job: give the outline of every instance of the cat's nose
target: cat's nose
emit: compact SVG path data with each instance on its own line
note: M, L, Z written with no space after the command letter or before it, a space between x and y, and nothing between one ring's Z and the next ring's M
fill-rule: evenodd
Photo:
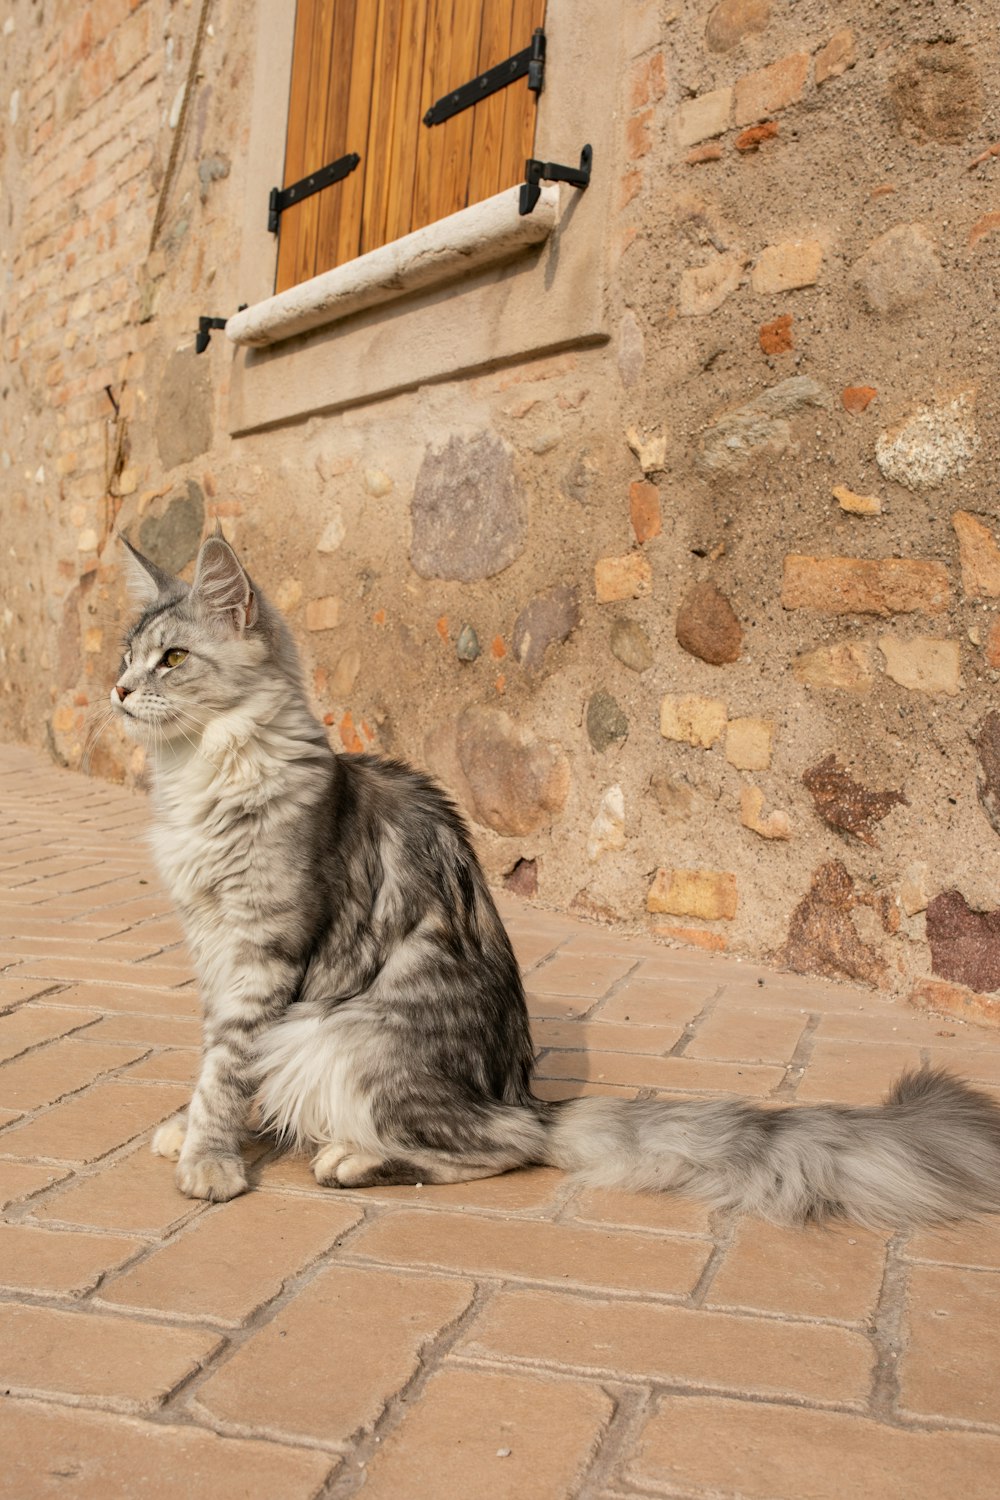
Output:
M115 690L121 702L131 693L132 689L125 686L119 683L116 686Z

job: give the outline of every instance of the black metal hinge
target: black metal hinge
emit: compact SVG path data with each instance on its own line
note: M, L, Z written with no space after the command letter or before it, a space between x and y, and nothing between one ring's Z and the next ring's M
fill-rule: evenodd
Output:
M527 159L525 169L525 182L520 186L519 215L524 216L532 212L540 196L542 181L565 182L585 190L590 181L593 154L591 145L587 144L582 148L579 168L573 168L550 162L545 162L535 159Z
M358 153L349 153L284 189L272 188L269 199L268 230L272 233L278 233L281 214L290 207L306 199L322 189L348 176L359 165L361 158Z
M438 100L428 109L423 118L423 123L428 126L439 124L526 75L529 90L540 94L543 84L545 49L545 33L539 28L534 32L529 46Z

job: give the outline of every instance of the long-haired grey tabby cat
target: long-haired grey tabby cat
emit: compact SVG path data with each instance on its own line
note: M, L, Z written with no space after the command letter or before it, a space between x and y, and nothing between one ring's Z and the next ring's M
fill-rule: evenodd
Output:
M762 1108L744 1101L639 1102L586 1098L553 1105L531 1096L532 1051L524 994L511 947L458 814L435 784L397 763L333 753L309 706L291 633L219 533L202 544L190 587L128 547L144 609L129 631L112 703L130 733L152 753L155 854L180 911L201 984L204 1012L203 1067L188 1111L159 1129L153 1151L177 1160L177 1183L188 1196L225 1201L248 1187L240 1150L251 1102L279 1137L312 1151L316 1180L331 1187L456 1182L539 1162L580 1172L591 1183L637 1189L675 1189L788 1224L843 1217L871 1225L915 1225L1000 1209L1000 1110L988 1097L937 1071L904 1075L881 1107Z

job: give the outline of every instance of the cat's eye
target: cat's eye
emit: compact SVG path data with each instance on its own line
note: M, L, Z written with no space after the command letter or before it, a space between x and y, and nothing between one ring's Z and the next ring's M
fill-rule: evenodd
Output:
M165 652L160 663L168 668L174 668L181 664L186 658L189 653L185 649L179 648L172 648Z

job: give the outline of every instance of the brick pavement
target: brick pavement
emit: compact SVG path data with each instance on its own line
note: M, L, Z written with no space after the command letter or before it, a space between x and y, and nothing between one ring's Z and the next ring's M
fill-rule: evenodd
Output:
M741 1497L757 1500L995 1496L1000 1465L1000 1227L995 1222L908 1236L857 1231L791 1232L709 1213L692 1201L580 1189L548 1169L450 1187L323 1192L300 1159L257 1148L255 1193L218 1207L184 1200L148 1146L152 1130L184 1100L197 1067L198 1005L178 928L144 854L145 807L135 795L52 768L28 751L0 747L0 1387L0 1465L11 1497L136 1495L291 1500L314 1496L624 1500L626 1496ZM910 1012L885 996L654 944L505 902L534 1014L544 1095L745 1092L759 1097L868 1100L903 1066L927 1057L1000 1087L1000 1034Z

